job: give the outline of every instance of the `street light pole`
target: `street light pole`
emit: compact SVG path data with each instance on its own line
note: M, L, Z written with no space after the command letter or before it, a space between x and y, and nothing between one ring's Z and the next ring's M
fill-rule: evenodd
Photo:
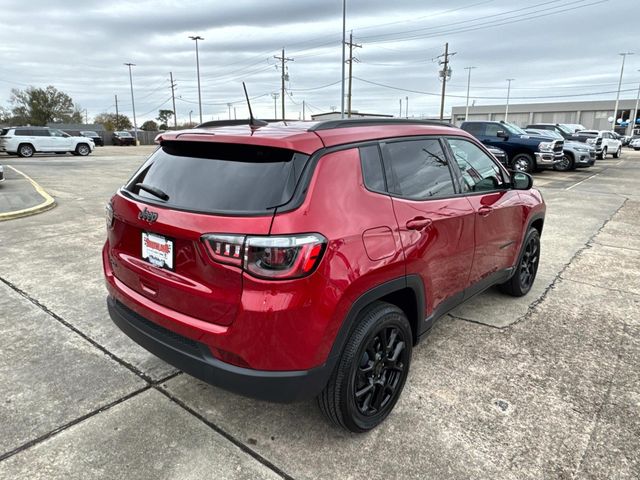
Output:
M508 120L509 103L510 97L511 82L515 80L516 79L511 78L506 80L508 81L508 87L506 103L505 116L505 120L503 121L507 122Z
M639 84L637 96L634 113L633 116L630 116L630 122L629 122L631 125L630 136L633 137L634 128L636 123L636 119L638 116L638 110L640 102L640 82ZM640 70L637 71L640 72Z
M124 63L124 65L128 66L129 71L130 83L131 92L132 106L134 125L135 141L136 146L138 141L137 132L137 125L135 109L134 96L132 78L132 72L131 67L136 65L132 63Z
M277 113L277 99L279 98L279 94L276 92L272 92L271 95L274 101L274 120L278 118Z
M633 55L633 52L625 52L618 54L623 57L621 69L620 74L619 82L616 99L614 111L614 116L613 114L614 119L612 125L612 131L615 131L615 129L617 118L617 113L619 104L619 100L622 82L625 62L627 55Z
M465 121L468 121L469 111L469 106L470 88L471 74L471 70L476 68L478 68L474 66L470 66L468 67L464 67L464 69L468 70L468 82L467 87L466 102L465 117Z
M193 111L192 109L189 113L189 127L193 126L192 125L192 115Z
M346 0L343 0L343 11L342 46L342 60L341 71L342 75L341 86L341 119L345 118L344 117L345 107L345 65L346 57L345 59L346 37Z
M200 82L199 59L198 40L204 40L204 38L200 36L189 36L189 38L195 41L196 49L197 76L198 92L199 115L200 123L203 121L202 116L201 87Z

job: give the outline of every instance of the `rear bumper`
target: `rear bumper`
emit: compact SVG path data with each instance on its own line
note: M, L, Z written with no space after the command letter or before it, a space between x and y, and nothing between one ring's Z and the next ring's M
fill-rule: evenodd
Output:
M208 383L239 394L263 400L275 402L291 402L307 400L317 396L326 384L331 373L331 365L326 364L310 370L292 371L264 371L238 367L214 358L206 345L180 335L164 328L144 318L110 296L107 300L109 313L114 323L129 337L144 348L163 360L185 372Z

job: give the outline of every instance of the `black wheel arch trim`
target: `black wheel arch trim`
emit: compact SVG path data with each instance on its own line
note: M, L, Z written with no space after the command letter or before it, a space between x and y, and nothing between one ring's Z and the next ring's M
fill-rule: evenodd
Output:
M359 314L370 304L385 297L386 296L408 288L413 292L416 302L416 317L415 322L409 321L412 327L413 343L416 344L421 333L421 325L424 321L425 302L424 285L422 279L417 275L408 275L385 282L365 292L353 303L342 324L336 336L331 350L328 357L327 363L335 363L339 357L351 333L355 327Z

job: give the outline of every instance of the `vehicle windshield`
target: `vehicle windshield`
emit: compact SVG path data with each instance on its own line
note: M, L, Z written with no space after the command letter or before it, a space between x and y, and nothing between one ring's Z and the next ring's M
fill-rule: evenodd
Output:
M549 130L545 130L527 129L526 131L531 134L536 135L544 136L550 138L559 139L563 139L564 137L560 134L557 132Z
M558 123L557 128L567 135L571 135L575 132L572 130L568 127L565 125L559 124Z
M92 131L83 131L80 133L84 136L94 137L98 137L99 136L96 132Z
M501 123L509 133L519 135L526 135L527 133L521 128L513 124L505 122Z
M132 135L128 132L116 132L116 136L117 135L121 137L132 137Z

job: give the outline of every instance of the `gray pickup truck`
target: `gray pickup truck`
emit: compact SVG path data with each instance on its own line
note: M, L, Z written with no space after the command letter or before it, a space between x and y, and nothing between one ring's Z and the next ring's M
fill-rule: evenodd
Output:
M564 139L563 152L563 157L561 161L554 165L554 169L560 171L572 170L576 168L586 168L594 165L596 158L596 151L594 147L586 143L572 140ZM531 128L526 128L525 132L535 135L546 136L550 139L563 139L562 135L552 130L537 129Z

